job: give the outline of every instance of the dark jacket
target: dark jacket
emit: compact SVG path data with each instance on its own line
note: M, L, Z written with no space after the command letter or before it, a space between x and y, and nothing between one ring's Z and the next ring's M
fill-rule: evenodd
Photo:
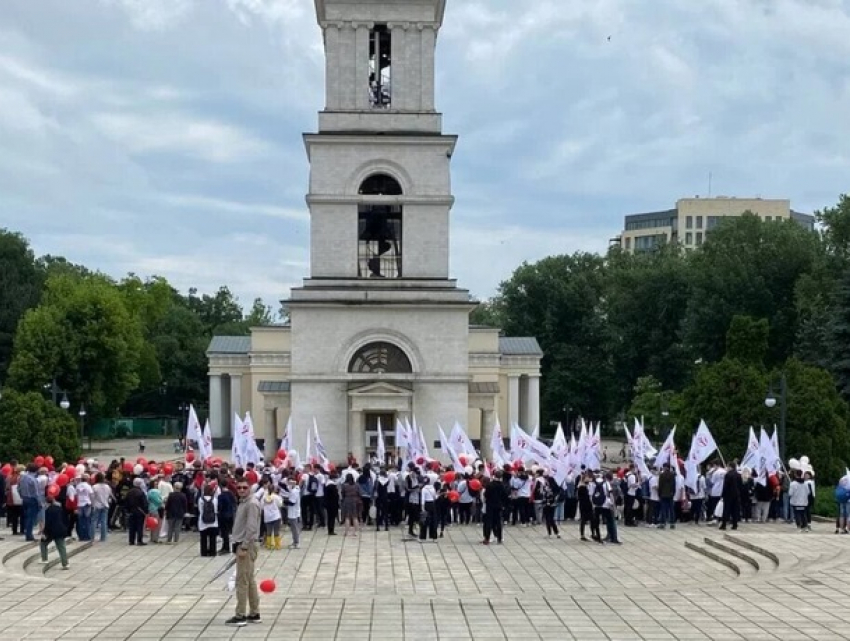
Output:
M339 488L336 482L328 482L325 487L325 506L327 510L335 511L339 509Z
M487 486L484 493L484 502L488 509L500 509L505 507L509 501L509 495L504 483L497 480L492 480Z
M659 499L670 499L674 498L676 489L676 473L672 470L665 470L660 473L658 479L658 493Z
M164 508L165 510L165 515L167 519L183 519L188 510L188 500L185 494L179 491L172 491L166 500Z
M139 488L134 486L127 494L125 498L124 505L128 513L132 514L140 511L144 514L148 514L148 501L144 492Z
M53 502L47 506L45 510L43 534L47 541L51 541L58 539L64 539L68 534L69 525L66 513L60 504Z
M236 509L236 500L229 490L225 490L220 493L218 499L218 514L219 518L228 519L234 518Z
M722 497L724 502L728 504L740 502L742 483L740 475L736 470L727 471L723 482Z

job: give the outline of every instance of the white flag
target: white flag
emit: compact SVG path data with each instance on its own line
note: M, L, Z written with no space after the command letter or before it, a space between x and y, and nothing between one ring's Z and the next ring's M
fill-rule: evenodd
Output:
M319 435L316 418L314 416L313 421L313 433L314 449L317 457L323 468L327 468L330 461L329 460L326 449L323 444Z
M244 427L241 419L238 414L234 414L233 429L233 436L231 452L231 459L236 467L244 467L245 463L243 456L244 449L243 442L244 435L243 430Z
M209 420L207 418L202 434L202 440L199 444L199 452L202 462L209 458L211 458L213 454L213 449L211 431Z
M531 433L531 437L537 440L539 440L539 424L535 425Z
M531 459L544 466L548 465L550 457L550 450L545 444L538 440L533 438L523 430L518 425L514 424L511 429L511 454L512 458L517 452L519 455L519 459Z
M245 464L252 463L255 465L259 464L262 455L256 443L256 439L250 412L246 412L242 430L244 435L241 443L243 460Z
M473 459L477 458L477 453L470 439L458 422L455 423L450 434L451 445L455 452L459 454L465 454Z
M381 424L380 417L377 420L377 448L376 455L379 460L381 465L385 465L386 459L386 452L383 434Z
M781 469L782 465L782 461L780 456L780 452L778 440L778 434L776 426L774 426L774 430L770 440L772 445L775 456L773 458L773 466L771 470L773 472L777 472Z
M405 448L409 447L409 437L407 428L400 419L397 419L395 429L395 439L396 447L401 448Z
M559 458L568 451L568 445L561 423L558 423L555 435L551 449L551 451L554 457Z
M756 470L759 462L759 452L760 446L759 439L756 437L752 426L751 425L749 432L748 444L747 451L741 463L741 468L747 467L751 470Z
M763 485L767 485L768 481L768 477L776 468L777 464L782 465L776 461L779 457L775 450L770 438L762 426L760 431L759 446L759 459L757 469L757 474L756 483Z
M280 443L279 451L281 450L285 452L287 457L292 449L292 444L293 432L292 419L291 414L287 421L284 433Z
M311 456L312 454L312 433L309 428L307 431L306 441L305 464L310 465L312 462Z
M494 426L490 444L492 453L492 459L495 464L500 467L510 463L510 459L508 454L505 449L502 430L497 416L495 426Z
M674 438L676 427L674 426L668 435L668 436L657 455L655 461L655 468L660 469L666 462L672 465L676 462L671 460L675 452L675 447Z
M688 459L697 465L706 460L717 448L716 442L704 420L701 420L697 431L693 437Z
M208 457L204 455L204 442L203 435L201 428L194 406L190 404L189 413L187 422L186 439L197 442L198 454L202 462Z
M464 466L459 459L457 454L452 447L450 439L446 436L442 427L438 424L438 428L441 450L445 455L449 457L452 462L452 464L456 471L461 472L464 470Z
M592 424L586 435L582 462L587 469L595 471L601 469L601 441L599 427L594 431Z
M422 430L421 426L417 427L418 433L418 448L421 455L426 459L430 459L429 450L424 434Z

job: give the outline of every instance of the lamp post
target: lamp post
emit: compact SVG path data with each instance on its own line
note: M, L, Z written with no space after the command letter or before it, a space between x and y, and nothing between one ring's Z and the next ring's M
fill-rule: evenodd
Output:
M179 434L182 435L182 440L185 448L187 427L188 423L188 414L190 407L190 403L186 402L181 402L179 406L180 415L181 419L181 424Z
M779 443L779 455L782 461L785 462L786 442L786 427L787 405L787 382L785 373L782 373L779 381L779 394L780 412L779 433L778 437ZM773 383L771 383L766 397L764 403L770 410L776 406L777 400L774 390Z
M67 411L70 407L70 402L68 396L67 391L63 390L58 386L56 378L54 377L51 382L44 386L45 390L49 391L54 405L58 404L62 409ZM61 393L61 400L59 400L59 396Z
M80 446L81 452L83 449L83 445L85 430L85 418L87 413L84 405L81 404L80 408L78 413L80 422ZM91 451L91 439L89 439L89 451Z

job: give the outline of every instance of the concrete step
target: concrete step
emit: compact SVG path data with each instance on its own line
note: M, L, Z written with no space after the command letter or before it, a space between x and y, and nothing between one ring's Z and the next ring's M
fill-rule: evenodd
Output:
M755 577L758 572L758 567L747 561L727 551L708 544L704 540L698 541L689 540L684 543L685 547L694 552L700 555L726 567L736 574L740 579L749 579Z
M748 548L736 545L724 539L720 540L708 537L703 538L704 544L713 549L734 557L743 562L750 565L760 576L766 574L774 572L778 566L778 562L776 562L770 557L761 555L757 552Z

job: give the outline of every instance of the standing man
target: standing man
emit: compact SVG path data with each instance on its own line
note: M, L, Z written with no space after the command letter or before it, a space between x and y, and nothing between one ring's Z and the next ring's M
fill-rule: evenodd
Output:
M259 525L262 511L258 500L250 491L250 486L246 478L240 478L236 486L239 502L234 519L232 539L236 554L236 584L237 602L235 616L225 621L226 625L241 627L251 623L261 623L259 611L259 597L254 574L254 567L258 552Z
M30 463L27 467L26 473L21 475L18 484L18 490L22 500L22 514L23 520L22 527L26 541L35 541L33 534L33 529L38 519L39 507L38 494L39 496L39 485L36 475L38 468L34 463Z
M734 463L730 463L723 479L722 492L723 505L722 520L719 530L725 530L727 522L731 521L732 525L731 529L736 531L740 514L742 481Z
M672 530L675 528L675 522L674 499L676 492L676 475L673 471L668 463L665 463L658 478L658 493L660 505L661 515L660 521L658 527L663 530L668 522Z

